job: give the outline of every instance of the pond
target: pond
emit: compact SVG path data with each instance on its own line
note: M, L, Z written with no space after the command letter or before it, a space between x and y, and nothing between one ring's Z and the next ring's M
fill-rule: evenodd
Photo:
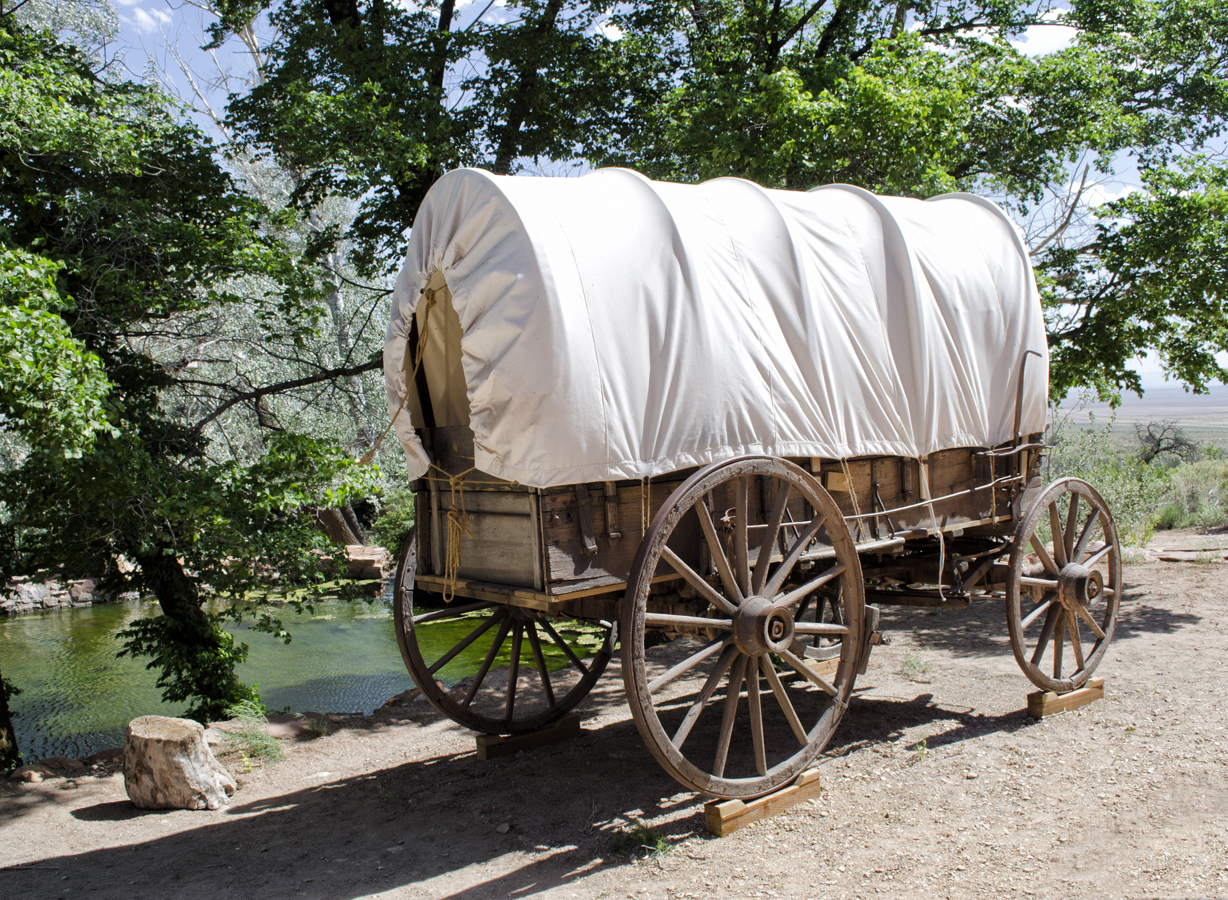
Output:
M0 671L24 692L10 701L19 745L27 760L59 755L77 759L102 749L122 746L125 726L134 717L148 714L179 715L188 704L162 704L155 673L145 669L145 659L116 658L116 632L137 616L157 614L155 603L124 603L0 618ZM241 680L258 685L263 702L272 710L369 713L396 694L413 686L397 647L390 607L384 600L371 605L361 602L317 603L315 616L287 611L281 618L294 639L288 646L266 634L242 630L241 638L250 648L249 660L238 669Z

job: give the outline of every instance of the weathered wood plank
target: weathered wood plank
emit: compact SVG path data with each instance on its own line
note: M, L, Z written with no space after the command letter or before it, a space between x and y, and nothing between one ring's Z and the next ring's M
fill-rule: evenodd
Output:
M725 836L752 823L784 812L801 802L817 797L820 793L820 778L817 768L805 771L790 785L764 797L749 801L736 800L710 801L704 805L705 825L708 831L716 836Z
M1076 709L1101 699L1104 695L1104 678L1093 678L1088 680L1083 688L1065 693L1036 691L1028 694L1028 713L1033 718L1039 719L1049 715Z
M516 753L520 751L555 744L571 738L578 737L582 732L580 714L572 712L565 715L556 722L537 731L522 735L506 736L480 734L476 735L476 753L479 760L487 760Z

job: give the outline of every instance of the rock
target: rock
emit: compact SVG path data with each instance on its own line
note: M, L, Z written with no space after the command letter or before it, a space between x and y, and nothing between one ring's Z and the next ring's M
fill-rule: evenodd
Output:
M58 776L68 776L84 774L86 767L82 761L63 757L52 757L41 760L40 765L51 770Z
M82 762L88 766L106 765L118 762L122 762L124 753L122 748L110 748L99 751L84 758Z
M497 834L506 834L510 832L511 826L507 823L502 823L495 828Z
M98 588L101 579L91 577L62 583L54 579L34 583L27 577L16 577L0 590L0 615L26 613L49 609L84 607L90 606L94 603L111 602L115 600L137 599L135 593L116 596L101 593Z
M147 809L216 809L228 803L237 788L236 782L214 757L206 740L203 726L191 720L156 716L142 716L129 723L124 751L125 786L129 797L138 808Z
M38 764L21 766L16 769L9 775L10 779L16 780L28 783L41 783L45 778L54 777L55 773L50 769L44 766Z

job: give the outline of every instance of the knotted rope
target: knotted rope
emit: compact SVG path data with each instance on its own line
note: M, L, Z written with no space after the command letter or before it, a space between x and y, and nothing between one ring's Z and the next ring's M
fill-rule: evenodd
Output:
M451 493L451 501L447 516L447 529L445 547L445 563L443 599L445 603L451 603L455 596L461 559L460 548L461 537L472 537L471 525L465 506L465 476L477 469L475 465L453 476L432 462L429 468L434 468L447 478ZM457 503L457 491L460 491L460 503Z

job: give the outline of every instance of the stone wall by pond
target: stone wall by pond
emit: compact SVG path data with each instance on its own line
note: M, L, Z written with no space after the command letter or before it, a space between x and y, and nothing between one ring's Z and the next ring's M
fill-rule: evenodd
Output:
M10 615L62 608L87 607L97 603L115 602L121 600L136 599L136 593L115 594L98 591L98 578L87 578L65 582L54 580L39 582L19 577L12 580L5 589L0 589L0 615Z

